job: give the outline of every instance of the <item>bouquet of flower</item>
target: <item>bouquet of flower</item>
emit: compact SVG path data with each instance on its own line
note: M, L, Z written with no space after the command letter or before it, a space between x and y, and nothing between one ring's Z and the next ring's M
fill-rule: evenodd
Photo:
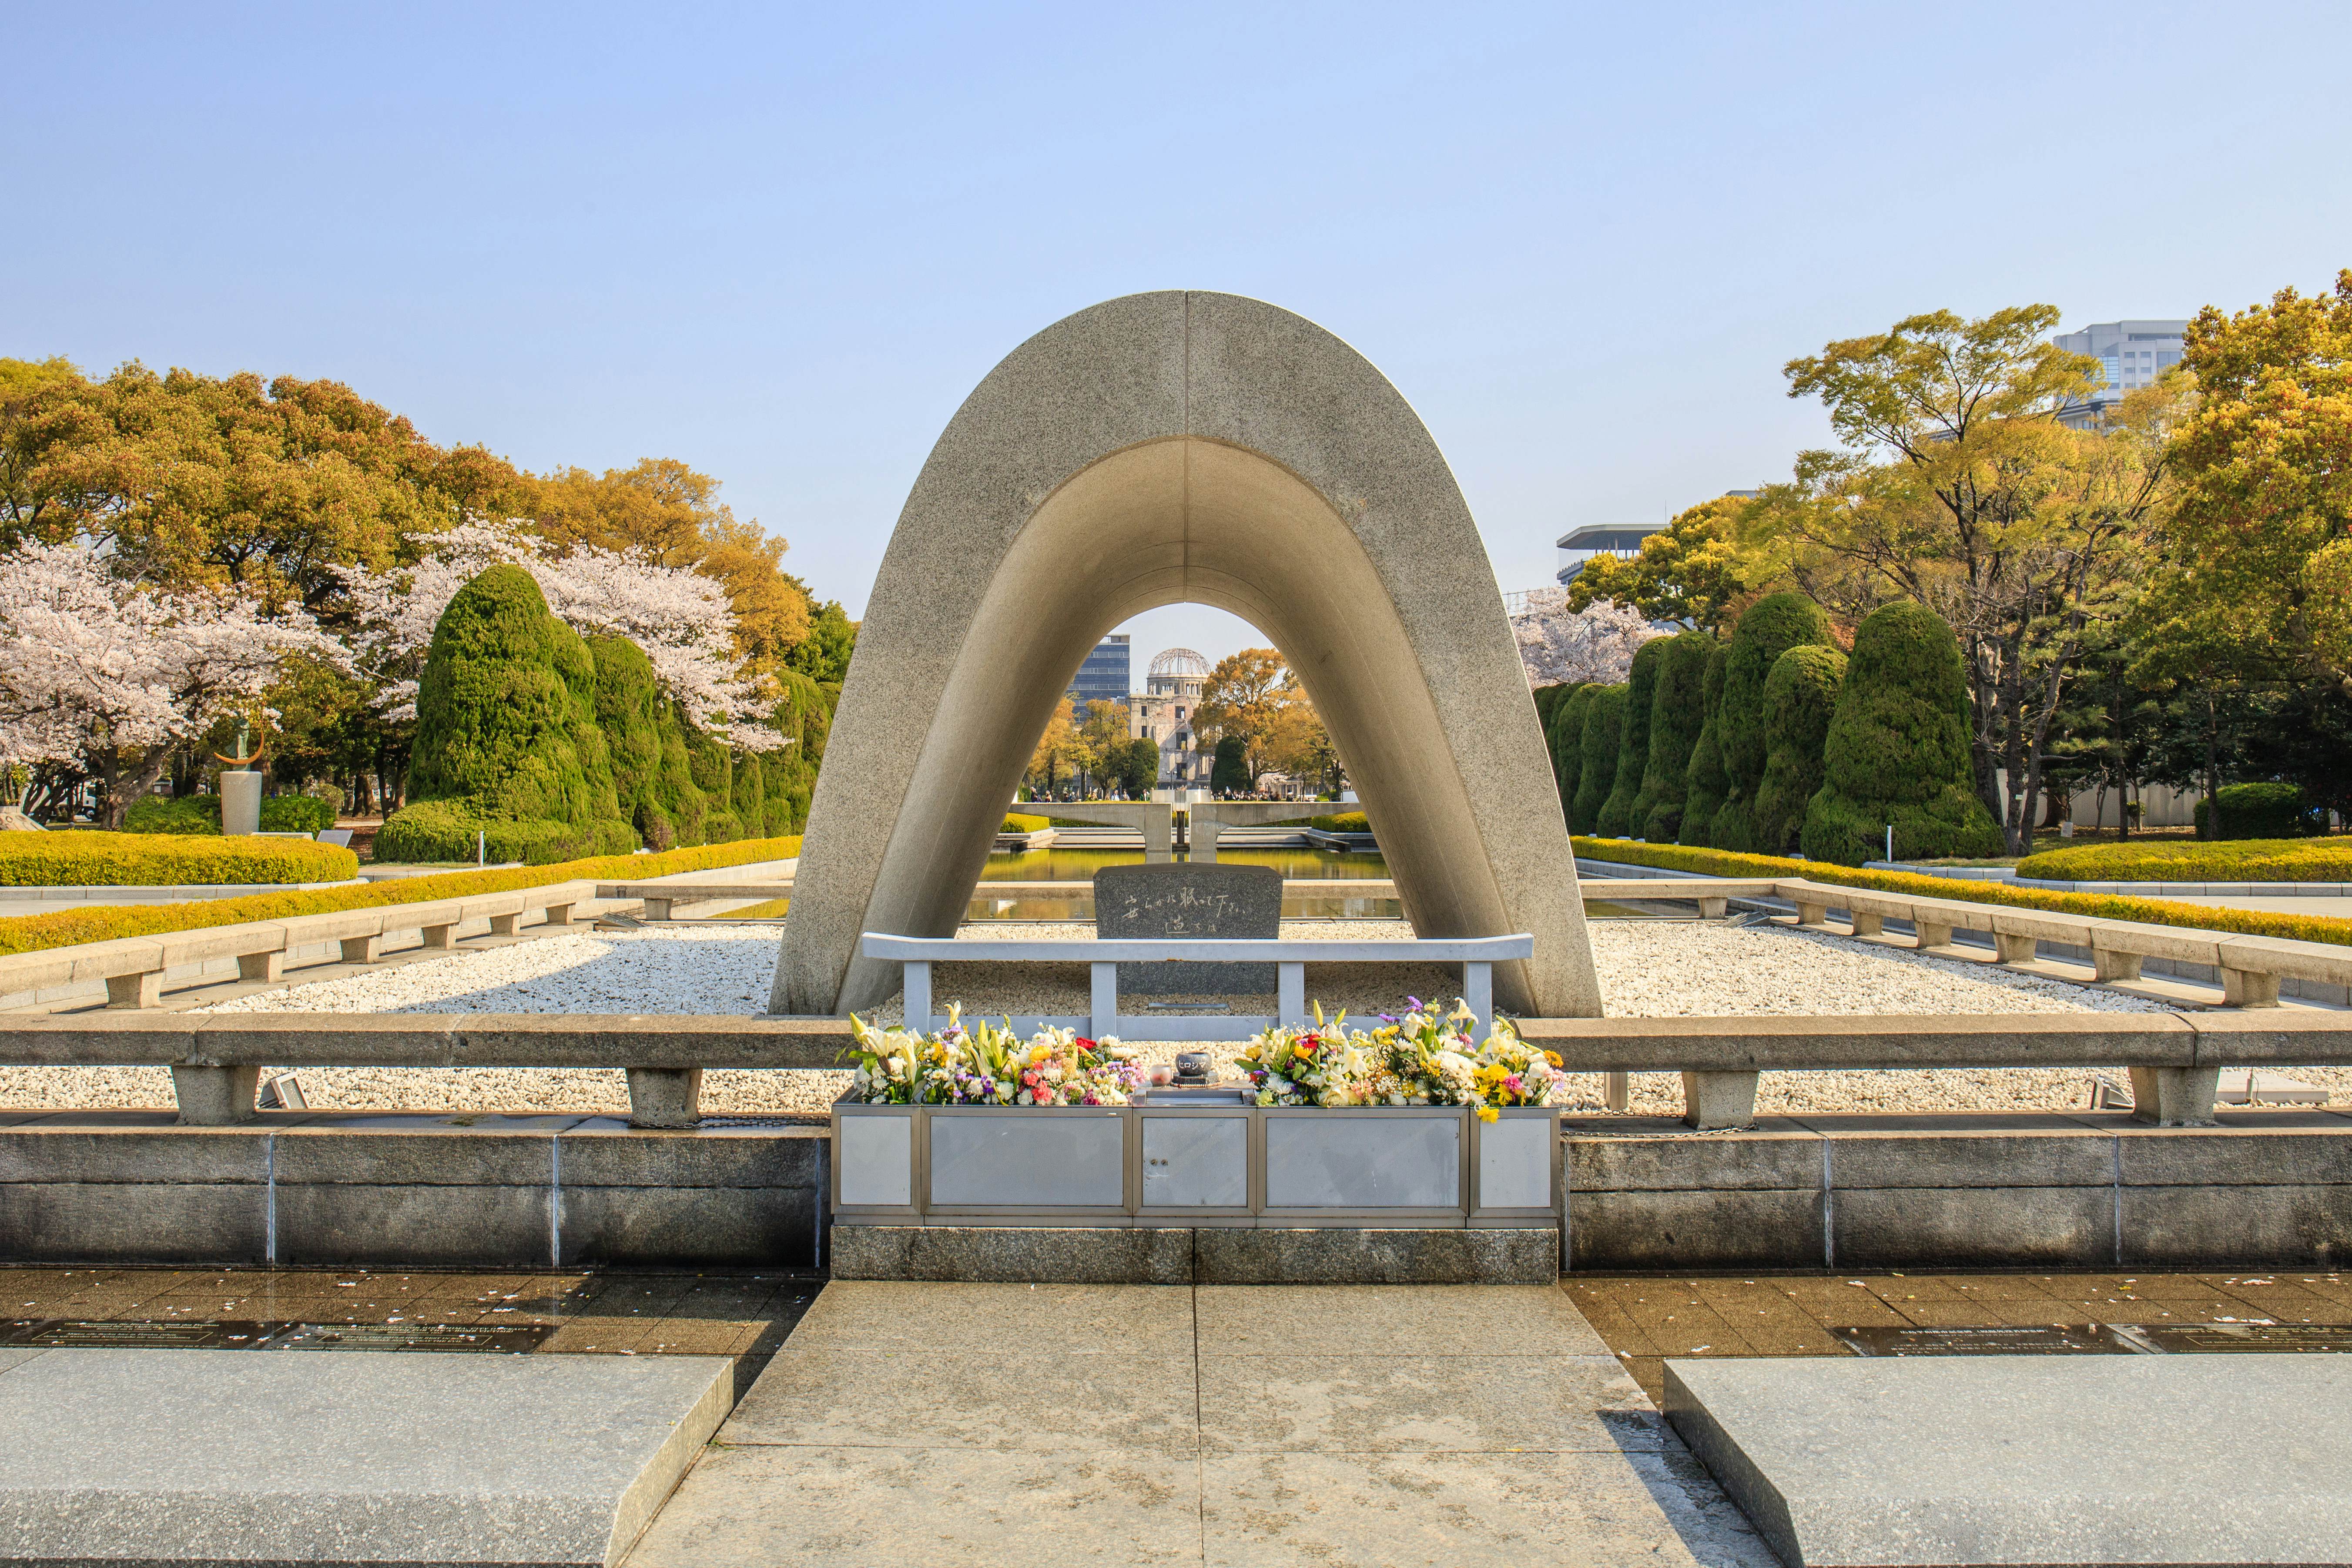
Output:
M1446 1015L1409 997L1412 1009L1402 1019L1383 1014L1384 1026L1370 1034L1380 1101L1394 1105L1471 1105L1485 1121L1497 1121L1499 1106L1549 1105L1565 1081L1558 1055L1535 1049L1520 1040L1507 1020L1495 1019L1487 1041L1473 1043L1476 1016L1462 1000Z
M1045 1029L1024 1044L1013 1034L1009 1017L1000 1028L982 1019L969 1026L961 1023L960 1006L950 1006L949 1025L934 1036L894 1026L878 1029L852 1015L856 1063L852 1083L857 1098L867 1103L1001 1105L1126 1105L1147 1080L1136 1052L1115 1039L1091 1040L1065 1029Z
M1346 1029L1344 1012L1327 1024L1318 1003L1313 1027L1276 1027L1252 1037L1236 1061L1255 1088L1258 1105L1343 1107L1375 1103L1367 1036Z

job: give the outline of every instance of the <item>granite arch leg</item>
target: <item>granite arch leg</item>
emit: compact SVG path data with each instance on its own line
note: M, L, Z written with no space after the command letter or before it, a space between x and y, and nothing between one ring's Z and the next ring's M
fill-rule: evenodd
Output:
M1601 1010L1570 850L1536 713L1483 543L1440 451L1408 404L1370 363L1328 332L1273 305L1229 295L1170 291L1116 299L1055 323L1013 352L972 393L933 449L902 512L871 597L816 787L771 998L774 1012L831 1015L872 1005L897 989L895 967L856 954L862 931L943 937L954 931L1035 739L1087 650L1119 621L1170 602L1198 602L1230 610L1263 631L1306 686L1374 825L1409 914L1425 937L1534 933L1535 956L1496 971L1496 1002L1512 1012L1595 1016Z

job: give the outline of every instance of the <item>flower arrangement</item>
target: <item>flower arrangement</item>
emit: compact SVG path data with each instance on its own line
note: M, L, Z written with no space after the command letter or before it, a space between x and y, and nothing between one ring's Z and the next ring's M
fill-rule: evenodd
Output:
M1412 1008L1402 1018L1383 1014L1381 1026L1369 1032L1347 1030L1344 1014L1327 1025L1318 1005L1315 1028L1274 1028L1254 1037L1240 1054L1239 1063L1257 1089L1256 1102L1263 1106L1464 1105L1475 1107L1482 1121L1496 1121L1502 1107L1549 1105L1566 1082L1559 1055L1529 1047L1505 1019L1496 1019L1486 1041L1473 1042L1476 1016L1461 1000L1446 1014L1408 997Z
M968 1026L961 1022L961 1006L950 1006L949 1026L934 1035L895 1026L877 1028L853 1015L850 1021L855 1040L854 1093L866 1103L1031 1106L1117 1106L1129 1104L1147 1080L1136 1052L1115 1039L1092 1040L1066 1029L1045 1028L1024 1044L1013 1034L1008 1017L1001 1029L982 1019Z

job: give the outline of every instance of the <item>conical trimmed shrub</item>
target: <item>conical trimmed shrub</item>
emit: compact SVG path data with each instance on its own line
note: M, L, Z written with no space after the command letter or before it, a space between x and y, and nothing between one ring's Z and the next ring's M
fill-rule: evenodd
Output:
M1685 805L1678 841L1685 846L1709 847L1714 820L1724 801L1727 785L1717 737L1725 676L1729 654L1728 642L1717 641L1711 651L1703 679L1704 724L1694 746L1685 776Z
M487 569L458 591L437 622L418 688L418 728L410 770L410 805L392 816L377 837L378 859L425 861L472 860L480 833L492 858L541 864L581 856L625 852L637 847L637 834L621 818L606 740L597 722L597 677L594 658L580 637L549 613L536 582L520 567L505 563Z
M1824 747L1836 698L1846 671L1847 657L1833 647L1806 645L1790 648L1775 663L1765 686L1768 761L1756 799L1755 816L1758 837L1767 854L1782 855L1796 847L1803 827L1809 802L1822 782Z
M1792 646L1831 645L1827 617L1818 605L1801 594L1783 592L1759 600L1743 613L1730 640L1716 737L1727 781L1725 799L1710 827L1713 847L1748 854L1765 852L1755 817L1756 798L1768 758L1764 688L1775 661Z
M1585 713L1580 738L1581 767L1570 820L1571 832L1581 835L1592 835L1600 812L1612 791L1621 742L1622 720L1628 701L1626 685L1595 687Z
M1881 857L1890 824L1897 858L1997 857L2004 848L2001 831L1974 790L1970 759L1970 706L1960 652L1949 627L1929 609L1908 602L1885 605L1864 619L1858 630L1824 745L1824 782L1810 801L1802 831L1802 849L1811 858L1854 866Z
M1601 837L1633 837L1640 834L1640 821L1634 812L1647 768L1649 730L1660 671L1665 660L1667 639L1656 638L1643 644L1633 658L1622 721L1619 755L1609 796L1596 816L1594 832Z
M1554 705L1546 738L1564 817L1573 823L1575 794L1582 773L1582 728L1596 686L1580 682Z
M1653 645L1663 647L1649 727L1647 766L1633 811L1638 835L1652 842L1675 843L1679 834L1686 799L1686 775L1691 754L1706 720L1705 675L1715 642L1706 633L1692 630Z

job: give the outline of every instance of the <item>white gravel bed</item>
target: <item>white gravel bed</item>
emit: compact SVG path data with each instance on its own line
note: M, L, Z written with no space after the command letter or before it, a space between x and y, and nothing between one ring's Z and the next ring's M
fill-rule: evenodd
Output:
M1788 927L1636 920L1592 921L1590 929L1607 1012L1611 1016L2161 1012L2164 1005L2123 994ZM763 1008L775 952L773 927L575 933L263 993L219 1004L210 1012L749 1014ZM383 1108L614 1112L626 1110L625 1079L618 1069L488 1069L303 1068L300 1080L314 1109ZM1759 1111L1990 1110L2085 1106L2092 1079L2084 1070L2007 1069L1766 1074ZM935 996L965 1000L971 1012L1073 1015L1088 1009L1085 970L1079 965L940 965ZM170 1105L170 1078L163 1068L0 1068L0 1106L51 1108ZM846 1073L715 1069L706 1074L703 1104L711 1113L820 1112L843 1089ZM1407 992L1435 1000L1454 985L1436 966L1319 965L1310 968L1310 994L1359 1018L1395 1007ZM1402 921L1285 922L1284 936L1404 941L1412 933ZM1086 940L1091 924L989 922L962 928L962 938ZM1633 1076L1632 1110L1643 1116L1680 1112L1679 1079L1661 1072ZM2291 1075L2352 1100L2352 1068L2298 1068ZM1578 1108L1600 1109L1601 1079L1591 1073L1572 1079ZM1139 1041L1150 1060L1170 1059L1183 1046ZM1231 998L1234 1011L1272 1011L1272 999ZM878 1022L899 1017L896 998L875 1010ZM1233 1046L1208 1047L1230 1061Z

